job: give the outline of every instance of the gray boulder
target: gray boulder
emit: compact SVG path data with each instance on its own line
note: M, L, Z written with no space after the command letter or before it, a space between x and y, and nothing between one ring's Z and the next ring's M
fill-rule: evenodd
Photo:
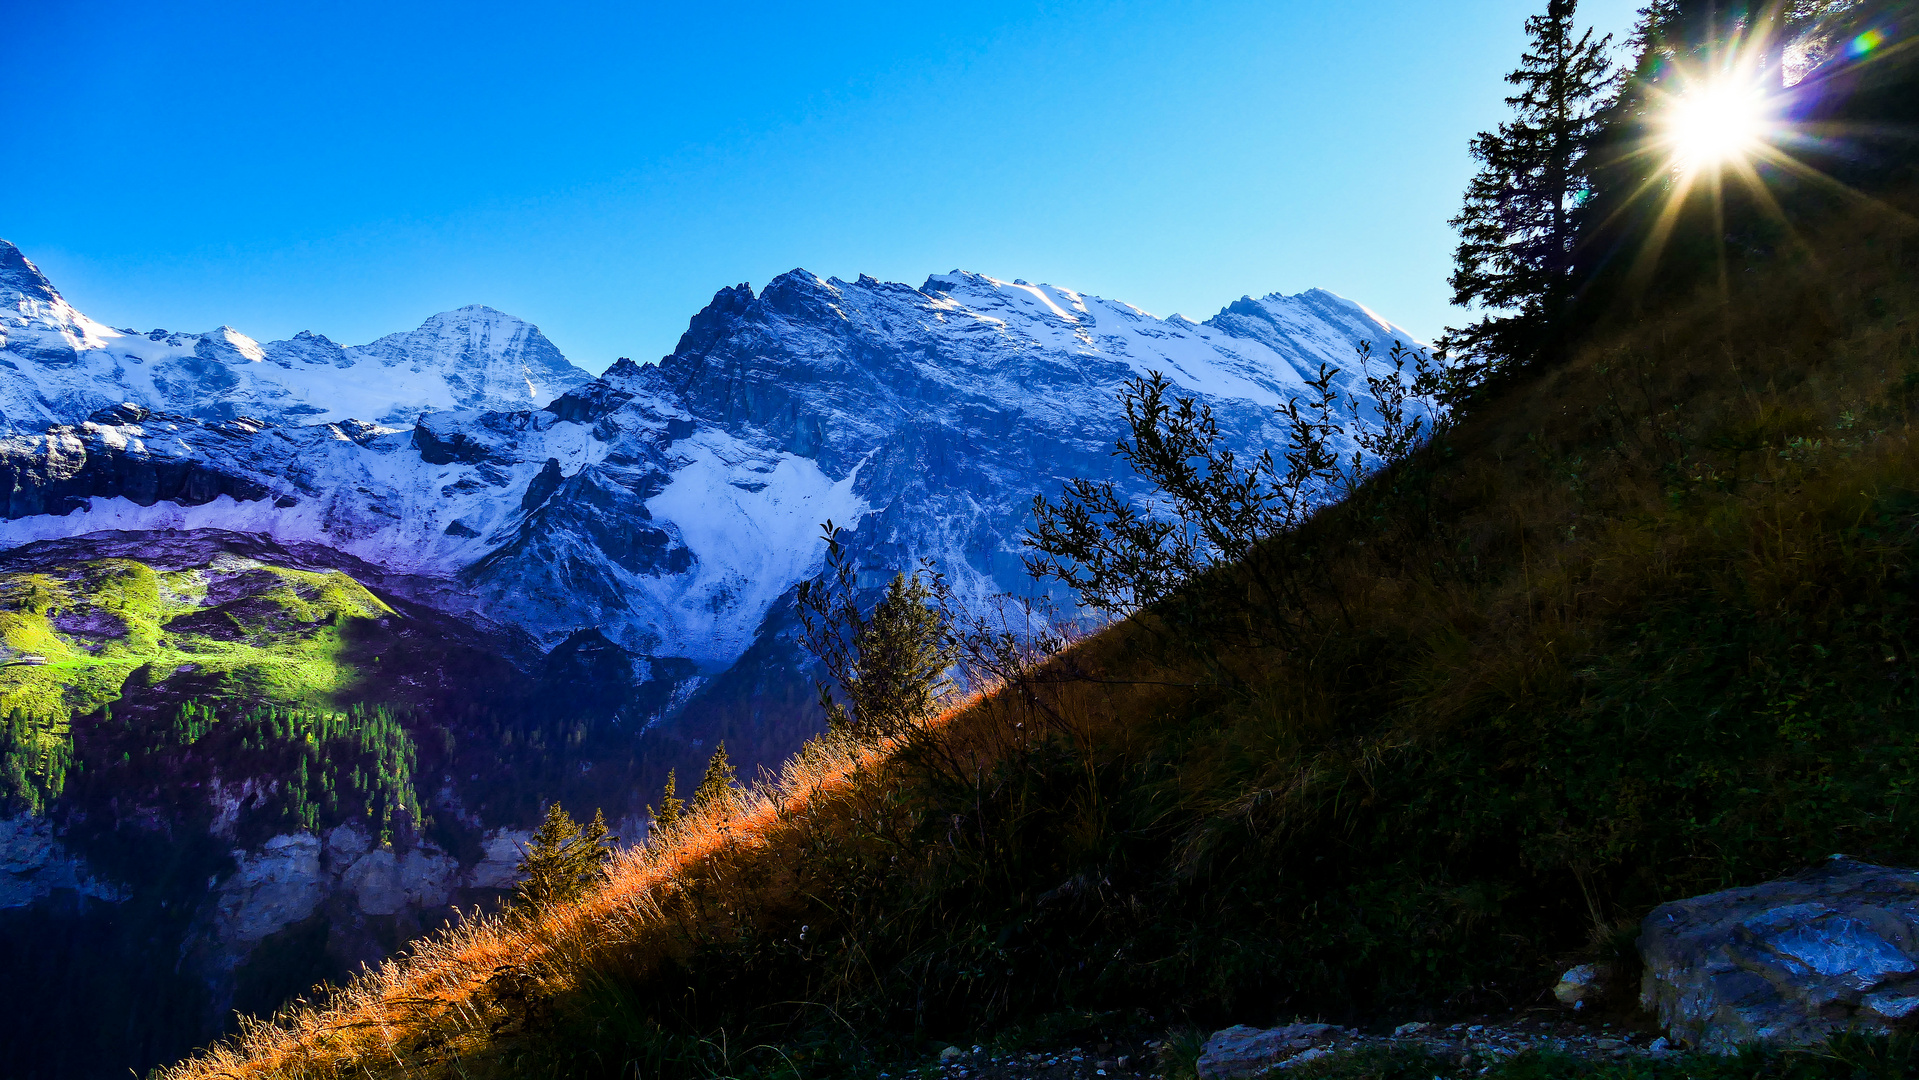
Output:
M1338 1030L1331 1025L1319 1023L1300 1023L1272 1029L1259 1029L1244 1025L1237 1025L1214 1033L1206 1042L1197 1063L1199 1080L1228 1080L1255 1076L1335 1038Z
M1795 877L1695 897L1657 907L1644 921L1638 947L1645 964L1640 1003L1676 1038L1706 1051L1729 1052L1746 1043L1809 1044L1846 1030L1883 1034L1919 1028L1919 872L1883 867L1836 857Z

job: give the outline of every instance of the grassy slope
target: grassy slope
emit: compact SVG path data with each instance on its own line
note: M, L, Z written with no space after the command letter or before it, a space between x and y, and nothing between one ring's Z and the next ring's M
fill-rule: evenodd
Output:
M322 573L258 564L257 570L278 580L252 593L260 602L244 612L221 612L227 631L218 635L173 629L169 623L200 610L208 595L205 570L160 572L132 559L105 559L82 564L61 575L27 572L0 575L0 637L14 656L39 655L46 665L0 667L0 708L39 714L89 712L117 698L126 678L143 665L167 674L184 665L257 683L263 697L303 703L325 700L347 688L355 675L339 665L342 620L392 615L390 607L340 571ZM62 630L62 625L93 630Z
M364 676L345 656L350 624L394 614L384 602L344 573L307 571L251 562L162 572L133 559L106 558L51 569L0 574L0 637L7 663L0 667L0 715L9 719L0 743L6 750L0 796L37 813L61 793L75 756L73 719L100 711L136 687L149 688L182 674L242 707L269 704L323 707L339 706ZM250 575L245 587L209 601L209 583L227 581Z
M1732 268L1733 288L1603 332L1572 363L1492 401L1442 444L1312 526L1329 568L1314 603L1310 647L1292 655L1199 646L1243 686L1196 686L1200 668L1163 626L1125 625L1080 644L1039 678L955 710L928 740L887 755L816 744L776 783L619 860L605 891L532 922L479 921L354 984L325 1007L293 1014L169 1075L571 1076L861 1070L924 1037L1017 1031L1045 1016L1139 1007L1207 1024L1305 1014L1395 1016L1535 1001L1565 960L1617 948L1655 902L1789 871L1831 852L1919 862L1909 800L1919 782L1919 714L1910 612L1919 487L1910 422L1919 386L1919 243L1908 220L1865 210L1827 229L1815 248Z

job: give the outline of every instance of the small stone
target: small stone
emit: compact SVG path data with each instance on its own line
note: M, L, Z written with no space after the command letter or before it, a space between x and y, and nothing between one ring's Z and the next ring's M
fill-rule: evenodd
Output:
M1597 994L1601 977L1599 967L1594 964L1580 964L1564 972L1553 989L1554 996L1562 1005L1577 1008Z
M1663 1036L1656 1038L1649 1044L1648 1049L1651 1053L1657 1054L1669 1052L1671 1046L1669 1040Z
M1428 1031L1432 1026L1429 1022L1416 1021L1401 1024L1394 1029L1393 1036L1397 1038L1405 1038Z

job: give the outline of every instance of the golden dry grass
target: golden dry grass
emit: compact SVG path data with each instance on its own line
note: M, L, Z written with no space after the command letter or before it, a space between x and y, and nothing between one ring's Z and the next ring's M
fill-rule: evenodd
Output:
M614 954L626 970L665 963L684 951L670 924L679 913L669 911L694 883L707 888L746 862L775 867L794 864L806 831L876 811L873 779L899 744L872 745L830 735L814 741L786 763L779 777L763 777L730 801L689 812L676 827L613 855L605 883L577 904L554 907L529 918L515 913L480 917L415 944L410 954L369 970L316 1004L298 1002L269 1021L243 1020L239 1036L158 1075L167 1079L260 1077L379 1076L446 1076L482 1074L503 1025L519 1019L513 1009L530 998L555 996L572 988L574 976ZM1012 748L1000 715L1005 703L977 696L949 708L928 726L941 734L942 753L976 761L979 767ZM758 903L776 905L794 881L777 873L758 884Z

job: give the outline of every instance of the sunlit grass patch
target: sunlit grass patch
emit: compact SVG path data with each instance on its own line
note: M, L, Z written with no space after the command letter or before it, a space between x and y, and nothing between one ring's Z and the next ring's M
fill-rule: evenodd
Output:
M54 570L0 574L0 714L34 719L36 726L21 729L11 743L23 760L51 762L49 747L71 756L71 718L91 714L123 697L130 678L150 687L185 674L245 708L268 703L326 708L345 705L365 684L366 674L348 660L347 628L355 621L393 617L392 609L349 575L270 566L251 560L226 559L219 567L159 572L136 560L115 558L90 561ZM264 575L229 597L224 610L210 614L209 597L219 595L218 583L246 573ZM29 802L36 811L61 785L38 779ZM25 794L29 769L11 782L8 790ZM60 771L45 763L33 775L55 776Z

